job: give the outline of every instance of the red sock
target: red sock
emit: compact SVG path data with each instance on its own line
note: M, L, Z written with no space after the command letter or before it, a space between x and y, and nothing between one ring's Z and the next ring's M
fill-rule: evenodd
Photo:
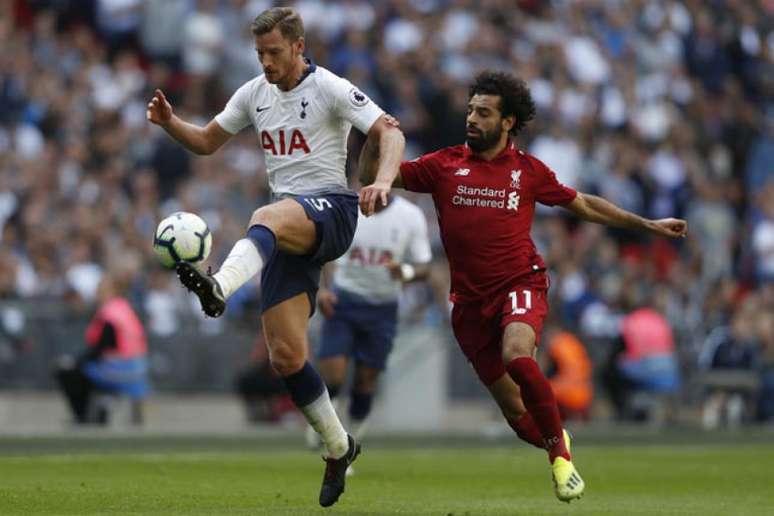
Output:
M508 373L520 387L523 401L526 408L531 415L543 438L544 448L548 451L549 459L552 463L556 457L560 456L570 461L570 455L565 445L560 415L553 392L548 381L540 370L534 359L527 357L520 357L511 361L507 366Z
M522 440L539 448L544 448L543 438L541 433L530 413L527 412L515 421L507 420L509 425Z

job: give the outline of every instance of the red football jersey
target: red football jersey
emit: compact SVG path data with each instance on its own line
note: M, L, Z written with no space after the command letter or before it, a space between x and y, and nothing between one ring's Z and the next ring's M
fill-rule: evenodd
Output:
M474 155L467 145L449 147L401 164L400 171L403 184L407 190L432 194L435 205L444 246L450 264L452 297L458 302L476 301L510 287L518 281L524 280L538 288L547 286L544 263L537 251L530 234L536 201L549 206L569 204L576 196L576 191L559 183L553 171L535 157L517 149L512 142L497 156L489 162Z

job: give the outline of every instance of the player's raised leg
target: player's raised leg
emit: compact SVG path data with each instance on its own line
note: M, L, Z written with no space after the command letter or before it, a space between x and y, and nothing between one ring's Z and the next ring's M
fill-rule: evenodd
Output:
M527 324L519 322L511 322L505 327L502 346L503 362L509 375L519 387L524 406L532 417L541 435L551 463L555 487L555 494L560 500L568 502L582 496L585 486L583 481L572 463L561 422L558 407L549 383L539 368L534 358L536 350L536 335L532 327Z
M346 469L355 459L360 452L360 447L351 436L346 433L334 409L321 377L307 359L307 328L310 309L309 296L304 292L265 310L262 319L272 366L282 378L291 397L309 423L319 434L326 448L326 468L320 494L320 505L329 506L336 502L344 491Z
M240 287L255 276L272 258L277 250L298 255L308 253L316 243L316 229L314 223L308 219L303 209L299 203L289 198L257 209L252 215L245 238L238 240L216 274L212 275L205 274L190 264L182 262L177 267L177 273L182 283L199 297L204 312L211 317L218 317L224 312L226 300Z

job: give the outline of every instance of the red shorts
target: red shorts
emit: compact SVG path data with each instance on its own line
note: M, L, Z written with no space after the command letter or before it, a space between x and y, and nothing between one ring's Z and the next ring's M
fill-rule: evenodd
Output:
M455 304L452 313L452 325L455 336L461 349L472 365L482 383L487 387L502 377L506 372L502 357L502 338L503 330L510 322L522 322L533 328L536 336L536 345L539 344L543 324L548 311L547 288L524 287L517 285L510 290L480 302L459 304Z

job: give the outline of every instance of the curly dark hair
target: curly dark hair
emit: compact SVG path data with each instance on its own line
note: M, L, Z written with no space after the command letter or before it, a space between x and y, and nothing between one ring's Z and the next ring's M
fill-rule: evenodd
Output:
M478 74L469 89L469 99L477 94L488 95L500 95L500 110L503 117L514 116L516 121L510 132L514 136L535 116L536 110L530 91L525 81L509 73L487 70Z

